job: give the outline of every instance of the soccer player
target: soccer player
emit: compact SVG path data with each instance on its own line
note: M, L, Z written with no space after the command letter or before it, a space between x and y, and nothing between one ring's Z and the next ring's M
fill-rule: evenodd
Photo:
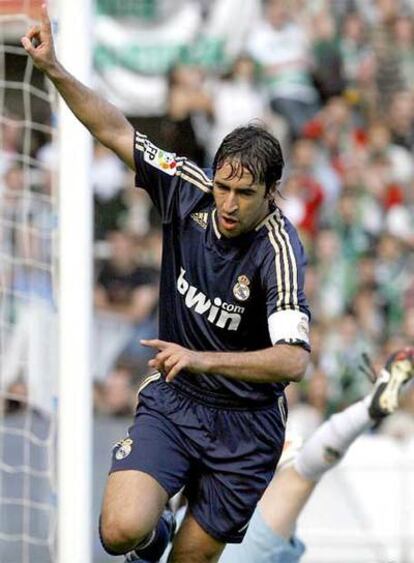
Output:
M36 66L52 81L75 115L101 143L113 150L136 174L136 185L147 190L163 221L163 252L160 291L159 338L142 342L156 351L150 364L156 371L141 385L135 419L126 438L114 448L112 465L104 496L100 530L103 546L111 555L126 554L126 561L158 561L174 527L170 514L163 511L169 498L184 487L189 507L182 526L174 539L169 561L175 563L216 562L227 542L241 542L256 505L272 477L283 447L286 416L285 385L301 379L309 361L309 313L303 289L305 256L296 232L273 201L284 164L279 142L263 128L252 126L236 129L224 139L215 157L211 176L190 161L155 147L145 135L135 131L120 111L71 76L56 59L49 18L44 6L40 25L32 27L21 41Z
M220 563L297 563L306 549L304 544L295 534L297 520L313 491L324 474L338 464L354 440L384 417L395 411L398 406L398 396L402 385L414 378L414 348L406 348L391 355L379 375L372 393L363 399L331 417L317 429L295 456L278 470L275 477L265 492L255 511L242 545L227 545L220 559Z

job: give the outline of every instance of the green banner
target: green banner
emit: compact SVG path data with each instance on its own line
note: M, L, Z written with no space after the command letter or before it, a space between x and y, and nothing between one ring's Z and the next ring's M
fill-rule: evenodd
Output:
M122 67L130 71L147 75L154 75L165 74L175 65L180 63L187 64L197 64L205 68L222 68L226 63L223 51L224 41L216 38L199 38L196 42L189 45L162 44L149 46L127 45L121 48L114 49L107 45L98 44L95 49L95 66L97 70L105 71L113 67Z
M159 16L159 2L156 0L97 0L96 7L98 15L104 15L119 18L126 18L131 17L141 19L147 21L151 21L156 20Z

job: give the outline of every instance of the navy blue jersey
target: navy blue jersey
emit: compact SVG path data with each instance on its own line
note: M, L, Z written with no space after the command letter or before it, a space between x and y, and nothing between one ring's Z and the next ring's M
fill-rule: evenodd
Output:
M160 339L177 343L192 350L232 352L260 350L278 343L290 343L309 348L308 329L309 313L303 289L305 260L303 248L294 228L277 207L254 230L233 238L224 238L218 229L210 175L189 160L161 150L152 144L144 134L136 133L135 144L136 186L146 189L162 217L163 229L163 252L160 290L159 333ZM284 383L253 383L227 378L219 374L189 374L184 371L171 383L178 386L195 385L209 392L243 400L266 401L283 391Z

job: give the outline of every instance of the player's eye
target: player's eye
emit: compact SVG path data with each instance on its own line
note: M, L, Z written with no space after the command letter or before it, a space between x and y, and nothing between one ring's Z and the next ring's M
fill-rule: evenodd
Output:
M231 189L229 187L222 184L215 184L215 188L218 190L222 192L227 192Z

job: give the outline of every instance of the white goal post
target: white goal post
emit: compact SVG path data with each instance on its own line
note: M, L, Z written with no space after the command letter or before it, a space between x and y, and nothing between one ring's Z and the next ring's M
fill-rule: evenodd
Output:
M60 382L59 397L58 514L58 563L89 563L91 556L91 518L92 434L91 350L92 312L92 193L90 175L92 152L92 140L90 135L76 120L60 98L59 111L59 153L60 235L59 254L60 258L59 283L60 358L59 367ZM59 0L58 21L58 55L63 65L84 83L90 84L92 41L92 0Z

